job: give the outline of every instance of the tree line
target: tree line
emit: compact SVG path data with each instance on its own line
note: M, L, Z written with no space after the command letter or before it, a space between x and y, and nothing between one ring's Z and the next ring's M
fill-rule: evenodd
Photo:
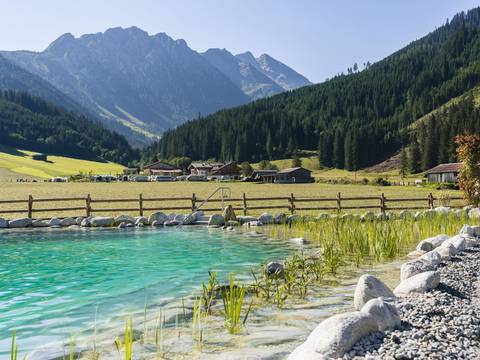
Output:
M291 157L299 150L318 150L320 165L355 170L381 162L409 144L411 140L410 124L450 100L472 89L480 81L480 7L457 15L440 28L386 58L359 71L339 75L321 84L306 87L231 109L220 111L204 118L200 117L164 134L160 140L143 152L143 159L182 157L197 159L215 158L219 160L240 162L244 161L257 162L263 159L275 159Z

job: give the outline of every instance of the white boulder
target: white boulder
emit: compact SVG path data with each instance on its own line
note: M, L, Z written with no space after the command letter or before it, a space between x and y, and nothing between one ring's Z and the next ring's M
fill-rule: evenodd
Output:
M459 233L461 235L472 236L476 235L475 234L474 228L466 224L464 224Z
M441 207L437 207L433 210L439 215L448 215L450 213L451 209L449 207L439 206Z
M37 219L32 221L32 227L48 227L49 225L49 223L45 220L41 219Z
M442 259L447 260L456 255L457 254L457 250L456 249L452 244L449 244L445 246L442 246L434 250L436 252L440 255Z
M408 218L412 217L412 213L407 210L403 210L398 213L398 218L401 219L408 219Z
M56 218L52 218L48 221L48 225L51 227L56 227L61 225L61 223L60 219Z
M387 302L381 297L368 301L362 308L361 311L370 315L374 318L377 323L379 331L393 330L400 327L401 321L399 313L395 305L391 304Z
M123 222L126 226L127 223L135 224L135 218L131 216L127 215L118 215L120 216L116 216L114 220L114 225L119 225Z
M365 213L361 215L360 220L363 221L373 221L375 218L375 216L373 212L369 211L370 212L365 212Z
M114 218L112 217L107 217L97 216L90 219L90 226L95 227L109 227L113 226L114 222Z
M435 288L439 285L440 281L440 273L436 271L427 271L413 276L403 281L395 288L394 293L397 296L406 296L412 293L423 293L430 290Z
M468 217L471 219L480 219L480 208L473 208L468 211Z
M428 265L430 265L434 267L441 263L442 261L442 256L437 251L433 250L431 251L426 253L418 259Z
M419 251L423 251L428 252L432 250L433 250L433 246L431 242L427 240L423 240L417 245L416 250Z
M0 228L7 228L8 226L8 221L6 219L2 218L0 218Z
M441 245L442 247L450 245L450 244L454 246L457 251L457 253L465 250L466 244L465 238L464 237L460 235L457 235L448 239Z
M83 217L78 217L74 220L76 220L76 224L80 226L82 222L84 219Z
M11 220L8 223L8 227L13 228L23 228L28 227L32 225L32 220L29 218L19 218Z
M278 213L274 215L274 223L277 224L285 224L287 222L287 218L286 214L282 213Z
M168 219L167 215L162 212L157 212L152 214L151 214L148 219L148 223L151 224L155 221L162 226Z
M224 225L225 221L223 216L219 214L214 214L210 216L208 223L209 226L220 226Z
M387 298L395 298L395 296L385 283L380 280L374 276L367 274L363 274L359 279L356 286L354 294L354 306L356 310L361 310L366 303L372 299L380 297Z
M400 272L400 280L402 281L421 273L435 270L435 266L434 266L418 259L416 260L410 261L402 264Z
M245 222L246 223L253 221L257 221L257 218L252 216L247 216L243 215L245 216L237 216L237 220L242 226Z
M258 219L261 223L266 224L272 224L274 223L274 219L272 215L267 213L262 213Z
M301 237L297 237L299 238L291 238L287 241L293 244L299 245L303 245L308 244L308 242L305 238Z
M357 341L371 333L378 330L377 322L373 316L363 312L357 311L333 316L323 321L314 329L305 342L305 343L291 353L287 360L325 359L339 358L349 351Z
M65 217L67 218L63 218L60 222L60 225L63 227L69 227L67 226L77 225L76 221L77 220L71 217Z

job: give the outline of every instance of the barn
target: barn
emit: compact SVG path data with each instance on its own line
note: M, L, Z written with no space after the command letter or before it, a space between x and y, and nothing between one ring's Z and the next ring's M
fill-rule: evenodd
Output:
M314 178L311 175L311 171L302 167L295 167L293 168L289 168L278 171L274 176L274 183L309 183L314 182Z
M175 177L183 174L182 170L170 164L165 163L160 161L155 162L155 163L145 166L143 170L144 170L144 174L149 175L153 175L168 176Z
M426 177L427 175L428 182L447 183L457 183L457 177L460 171L462 163L446 163L438 165L431 169L426 172Z

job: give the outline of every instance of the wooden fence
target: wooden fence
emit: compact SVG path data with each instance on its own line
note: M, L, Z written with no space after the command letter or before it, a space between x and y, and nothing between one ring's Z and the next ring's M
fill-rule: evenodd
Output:
M194 194L190 197L153 197L147 198L140 194L137 198L125 198L101 199L93 198L89 195L84 197L44 198L35 198L30 195L28 199L18 200L0 200L0 214L25 214L30 218L40 218L37 214L55 213L54 216L59 217L66 212L72 217L74 212L77 216L90 216L96 214L130 213L142 216L148 212L161 211L184 210L192 213L203 200ZM231 205L234 210L243 212L244 216L253 211L274 209L287 211L291 213L311 211L337 211L361 209L378 210L383 213L387 211L403 210L430 209L443 204L430 193L427 197L407 198L388 198L383 194L379 196L343 196L340 192L333 198L295 196L292 192L289 196L267 197L248 197L244 192L241 198L210 199L201 210L208 212L221 212L222 206ZM450 197L444 201L464 200L460 197ZM451 207L464 207L463 201L461 204L447 204ZM121 204L123 207L114 207L113 204ZM58 203L67 203L67 205L58 205ZM16 205L18 208L9 208ZM49 202L52 206L46 206ZM182 202L187 204L178 205Z

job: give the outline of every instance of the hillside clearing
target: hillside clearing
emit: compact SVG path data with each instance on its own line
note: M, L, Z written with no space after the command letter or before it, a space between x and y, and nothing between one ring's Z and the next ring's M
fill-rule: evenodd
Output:
M0 168L4 169L0 174L0 179L5 180L12 180L14 173L19 177L30 177L46 179L57 176L66 177L77 174L80 172L88 173L90 172L104 174L117 174L122 172L123 166L115 163L84 160L66 157L49 155L47 161L41 161L33 160L31 157L35 152L13 149L7 149L3 148L0 152Z

